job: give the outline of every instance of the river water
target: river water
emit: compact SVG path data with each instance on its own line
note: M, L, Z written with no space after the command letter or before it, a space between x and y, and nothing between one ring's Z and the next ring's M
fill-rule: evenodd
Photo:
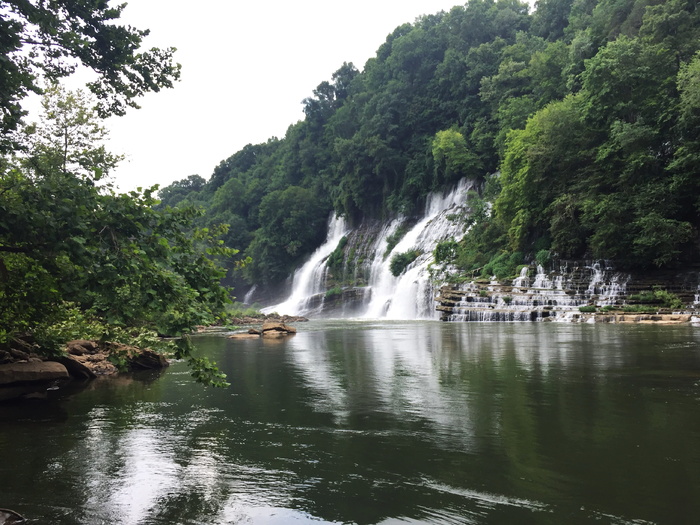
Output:
M690 326L594 325L546 323L477 323L321 321L296 325L300 333L286 340L232 340L212 335L196 339L199 350L217 360L233 385L227 389L208 389L194 383L183 365L177 362L164 372L94 381L81 391L59 390L50 399L0 405L0 506L15 509L37 524L297 524L320 523L392 524L679 524L700 522L700 331Z

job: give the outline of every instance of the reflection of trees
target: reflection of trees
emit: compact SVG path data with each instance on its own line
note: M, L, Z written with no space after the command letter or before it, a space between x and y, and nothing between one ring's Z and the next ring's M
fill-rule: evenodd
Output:
M64 402L65 420L14 424L0 427L0 468L12 468L12 476L0 476L0 493L20 502L29 497L45 497L43 521L59 523L182 523L225 523L252 516L256 509L295 509L329 520L370 524L388 517L449 522L459 518L498 523L539 522L539 508L555 523L578 513L581 506L616 516L662 522L671 505L686 517L700 510L693 496L700 486L695 462L700 431L694 396L700 358L687 351L675 351L675 344L694 340L691 329L632 328L543 324L479 324L397 323L379 326L364 324L323 331L303 331L279 346L204 337L197 344L229 374L231 389L205 389L193 383L184 365L174 364L158 382L95 382L90 389Z
M391 503L409 482L421 484L420 476L459 487L477 487L563 506L572 505L572 494L582 490L600 507L627 516L641 516L633 492L639 490L639 478L674 500L692 502L690 487L672 494L655 473L686 470L659 457L658 450L674 450L648 428L661 430L683 449L689 449L686 417L671 418L661 409L652 387L640 389L624 380L625 373L635 377L640 369L663 369L679 365L659 358L655 346L668 343L668 336L658 329L543 325L428 324L343 332L338 338L331 333L300 339L292 357L307 386L317 394L312 400L315 411L332 412L339 426L357 431L336 436L335 458L340 472L356 472L355 481L336 479L331 472L326 481L342 490L349 502L351 494L383 505L364 505L362 512L349 503L350 518L362 523L392 515ZM336 506L317 503L318 514L329 519L349 519ZM320 486L303 493L311 501L322 502L329 489ZM435 505L415 494L412 499L417 517L422 505ZM629 447L646 441L647 460ZM677 471L675 475L692 482L685 487L698 486L698 478Z

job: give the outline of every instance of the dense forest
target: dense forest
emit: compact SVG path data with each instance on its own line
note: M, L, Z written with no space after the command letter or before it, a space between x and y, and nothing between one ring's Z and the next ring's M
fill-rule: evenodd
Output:
M692 0L539 0L533 13L518 0L472 0L445 12L425 16L396 28L361 70L346 62L303 101L305 119L291 125L284 137L245 147L218 165L208 181L196 174L160 190L161 207L202 206L206 213L196 221L202 227L223 223L231 225L224 242L252 260L236 276L250 283L273 283L286 277L324 238L327 219L335 211L353 223L415 213L424 196L468 176L481 182L482 192L472 200L471 226L463 238L446 241L436 249L436 259L466 272L485 267L491 273L506 275L528 258L607 258L630 270L666 266L698 260L700 123L700 11Z

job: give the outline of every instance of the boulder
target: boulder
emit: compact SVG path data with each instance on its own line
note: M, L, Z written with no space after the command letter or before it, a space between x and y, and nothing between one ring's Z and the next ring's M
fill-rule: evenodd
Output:
M15 348L9 348L9 352L14 361L28 361L29 357L28 353L22 350Z
M236 333L231 335L227 338L232 339L259 339L260 335L259 334L247 333Z
M144 349L130 359L130 365L132 369L161 369L170 365L167 360L163 355L148 349Z
M45 362L19 362L0 365L0 385L8 385L13 383L50 381L58 379L67 379L69 375L66 367L60 363L47 361Z
M66 348L69 354L76 355L91 354L95 353L98 349L98 345L95 341L85 340L74 340L66 343Z
M262 329L263 335L266 335L266 332L280 332L289 334L293 334L297 332L296 328L285 324L281 322L273 321L268 321L263 324Z
M82 358L83 356L66 355L58 358L58 361L67 369L71 376L86 379L91 379L97 377L91 366L88 366Z

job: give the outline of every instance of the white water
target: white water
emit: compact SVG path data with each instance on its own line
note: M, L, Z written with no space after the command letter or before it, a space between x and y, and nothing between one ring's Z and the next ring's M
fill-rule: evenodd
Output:
M599 262L583 267L584 275L582 279L586 286L582 291L575 287L573 274L564 266L559 273L552 272L549 275L541 265L537 265L535 277L531 284L528 275L529 267L524 267L518 277L512 281L512 288L506 285L488 286L488 295L482 295L482 291L473 283L462 285L460 289L465 293L462 300L455 306L448 320L455 321L524 321L539 320L547 317L559 320L571 320L571 315L579 313L579 307L593 304L599 307L618 304L623 299L630 275L610 271L610 268L602 269Z
M369 318L410 319L437 319L435 292L430 281L427 269L432 259L432 253L437 243L448 238L461 237L463 230L462 221L449 219L449 214L457 214L458 208L466 203L468 190L474 185L472 181L462 180L451 192L431 194L427 199L423 216L405 235L386 257L387 240L404 222L403 218L392 221L381 230L371 250L374 255L370 265L368 290L365 295L369 298L366 308L360 317ZM264 309L265 314L273 312L291 315L306 315L312 312L310 300L316 295L316 311L322 310L322 304L318 307L318 296L325 292L326 259L337 246L343 236L349 234L344 220L336 218L329 223L329 231L327 240L294 275L291 296L283 302ZM409 265L400 276L395 277L390 273L391 256L416 248L422 254Z
M342 218L335 216L330 219L327 238L325 242L314 252L306 263L295 272L293 279L291 295L283 302L263 309L263 313L270 313L275 312L290 315L301 315L309 312L309 300L314 296L323 292L325 277L327 271L326 260L331 253L335 250L343 236L348 233L346 221Z
M423 218L411 229L391 251L388 256L384 257L387 245L386 239L400 226L400 221L394 221L382 233L374 248L375 258L371 267L370 278L371 298L363 317L368 318L405 319L430 319L437 318L434 299L435 291L430 281L427 269L432 259L432 252L440 241L453 237L461 238L462 226L461 221L451 220L449 216L466 203L468 190L472 188L474 182L464 179L448 194L434 193L428 197ZM390 270L392 256L416 248L422 254L407 267L403 273L397 277L393 276Z
M341 316L348 315L371 319L438 319L441 315L436 309L437 286L431 280L429 271L433 250L440 241L450 238L460 239L464 232L464 223L457 218L467 216L467 195L474 183L464 179L451 192L431 194L427 199L423 215L388 254L388 238L406 223L405 218L398 218L384 225L369 248L366 266L357 265L354 270L366 272L368 287L354 289L347 310L344 296L338 303L337 297L325 310ZM629 275L612 272L607 263L591 262L584 266L564 267L549 273L538 264L532 278L530 272L531 266L523 267L518 277L509 285L492 278L485 298L479 295L485 291L471 285L463 285L464 300L455 306L449 318L456 321L478 320L482 321L533 320L548 317L563 318L585 305L605 306L619 304L624 297ZM329 222L328 240L294 273L291 295L283 302L264 309L265 313L275 312L292 315L318 315L324 312L327 266L326 261L344 236L350 233L344 219L332 218ZM392 276L390 269L392 256L416 249L420 254L398 277Z

